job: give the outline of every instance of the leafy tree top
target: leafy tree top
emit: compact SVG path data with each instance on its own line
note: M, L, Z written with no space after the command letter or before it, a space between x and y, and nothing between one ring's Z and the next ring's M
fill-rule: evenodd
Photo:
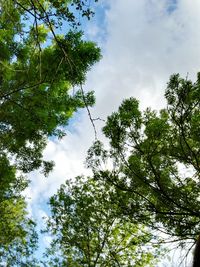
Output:
M43 160L42 152L46 145L48 136L62 137L64 133L63 129L67 124L69 119L77 109L94 104L94 96L92 92L84 93L82 86L85 80L87 72L93 64L100 59L100 50L93 42L83 40L83 34L77 28L79 22L76 18L74 10L89 18L93 13L87 0L83 1L75 0L70 1L36 0L0 0L0 122L0 254L0 265L5 263L9 266L38 266L31 256L37 242L37 238L34 228L34 223L27 217L26 204L22 192L29 182L20 174L29 172L42 167L45 176L52 168L54 163ZM76 86L81 90L70 90Z
M165 95L167 102L167 107L159 112L153 111L149 108L142 112L139 109L139 104L137 100L132 98L123 101L117 112L108 117L106 125L103 130L104 134L110 139L110 149L105 150L100 142L96 142L89 151L87 163L93 170L97 179L102 179L117 187L121 192L121 197L118 197L118 204L122 213L137 221L143 222L153 228L164 232L168 234L174 239L179 240L180 245L184 244L187 240L192 242L199 235L200 229L200 201L199 197L200 149L200 77L199 73L196 83L182 78L177 74L171 76Z
M100 50L95 44L89 41L83 41L81 32L74 30L70 30L64 31L64 26L62 27L63 35L58 35L56 31L56 27L61 27L63 21L69 21L71 14L69 10L68 4L73 4L84 14L87 1L47 1L11 0L9 1L1 1L0 18L0 27L1 31L0 40L1 47L0 56L0 98L1 102L0 109L0 131L1 151L5 151L15 157L17 168L25 172L28 172L43 166L45 174L51 169L52 164L42 160L42 152L46 144L46 137L53 135L62 137L64 133L60 127L67 125L68 120L77 109L94 104L94 95L90 92L85 96L81 86L85 79L86 73L94 63L98 61L100 57ZM79 85L80 89L73 93L70 92L70 88Z
M116 193L116 189L108 184L101 181L97 181L90 177L81 177L76 177L74 181L70 180L66 182L50 200L51 210L51 215L47 224L47 229L53 236L53 241L50 248L47 252L49 266L54 266L55 263L60 266L82 266L92 267L103 266L107 267L122 266L155 266L161 252L160 248L155 243L155 248L150 251L148 249L147 243L155 238L153 234L149 233L142 224L132 223L124 216L119 215L119 209L115 202Z

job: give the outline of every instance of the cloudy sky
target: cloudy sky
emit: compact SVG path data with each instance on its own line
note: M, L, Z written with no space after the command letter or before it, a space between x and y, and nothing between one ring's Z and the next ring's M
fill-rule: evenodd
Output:
M169 76L174 73L180 73L183 77L187 76L195 81L196 74L200 68L200 0L99 0L96 10L96 17L86 25L84 30L88 39L96 41L102 50L102 60L94 66L88 74L87 82L84 86L84 90L94 90L96 97L96 105L91 109L91 113L94 118L99 117L103 119L117 108L123 99L131 96L139 98L142 110L148 106L158 109L165 105L164 92ZM50 141L44 153L45 157L56 162L56 166L48 178L44 178L38 173L31 173L32 184L26 193L29 198L29 208L33 216L39 220L47 211L45 204L50 196L55 193L60 184L64 182L67 178L89 172L84 167L83 163L88 149L94 140L94 132L86 111L81 111L71 120L66 138L56 141ZM99 138L103 138L100 130L104 123L98 120L96 124Z

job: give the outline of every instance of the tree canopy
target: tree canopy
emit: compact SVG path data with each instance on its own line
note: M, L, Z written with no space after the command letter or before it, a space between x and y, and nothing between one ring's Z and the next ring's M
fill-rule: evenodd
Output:
M44 173L51 169L51 164L46 162L42 161L42 152L46 144L46 138L52 135L61 136L65 133L59 128L66 125L68 120L77 109L85 106L94 104L94 97L91 92L83 97L81 88L72 94L69 90L74 86L80 85L84 82L86 73L93 64L100 59L100 51L94 43L82 40L82 33L76 30L63 30L62 23L65 20L70 20L67 4L71 1L28 1L1 1L1 10L0 27L1 31L0 40L1 45L0 60L1 69L0 72L0 81L1 87L0 97L1 101L0 110L0 129L1 151L5 151L10 154L16 157L15 165L26 173L43 165ZM62 27L62 34L57 34L56 28ZM84 6L80 1L72 1L74 4Z
M83 108L94 104L94 97L93 92L84 93L82 86L85 80L87 72L93 64L100 59L100 50L95 43L84 40L83 34L78 28L81 21L76 18L80 15L89 19L94 14L87 1L71 0L62 1L26 0L0 0L0 7L0 136L0 214L0 259L1 263L6 262L10 266L21 266L26 263L29 267L34 265L30 256L27 264L27 257L31 255L31 250L36 244L36 238L34 230L34 224L27 216L25 199L22 195L22 191L27 187L28 181L24 175L31 171L41 168L46 176L52 168L54 163L44 161L42 154L49 136L62 137L65 133L64 128L67 124L69 119L78 108ZM26 255L26 259L22 256Z
M196 83L182 78L177 74L171 76L165 93L167 107L157 112L148 108L144 111L140 111L138 101L134 98L130 98L123 101L118 110L108 117L103 132L111 143L106 149L101 141L96 141L89 150L85 165L93 171L92 177L77 177L74 181L68 180L50 200L51 214L46 228L53 236L51 247L47 254L51 263L61 260L61 266L146 266L155 264L154 260L159 260L162 250L158 245L167 242L175 242L182 247L190 242L192 247L199 234L200 205L199 194L199 169L200 141L199 137L200 119L200 74L198 74ZM60 252L58 258L53 252ZM145 252L145 247L150 250Z
M200 151L200 138L199 134L200 126L200 74L198 74L196 83L182 78L177 74L171 76L165 95L167 102L167 107L159 111L155 111L148 108L143 112L139 110L139 102L133 98L125 99L117 111L107 118L106 126L102 130L110 142L110 149L105 149L102 143L97 141L89 151L88 156L87 163L93 170L95 179L106 181L111 185L119 189L123 197L118 198L118 205L121 209L121 214L128 216L132 220L144 223L153 229L161 231L169 235L172 239L178 241L180 246L191 242L193 244L200 232L200 202L199 195Z
M7 157L1 154L0 163L1 178L0 181L0 264L5 263L9 266L23 266L23 264L27 264L29 266L35 266L35 260L32 256L33 252L37 247L37 235L35 231L35 224L28 216L26 208L26 203L25 198L21 195L22 191L27 187L28 181L21 175L16 175L16 170L8 161Z
M69 0L56 1L52 0L0 0L0 175L0 265L5 263L9 266L38 266L42 264L50 266L154 266L163 250L159 247L159 231L165 234L182 246L189 241L193 243L200 231L200 200L199 196L200 162L200 73L196 82L181 78L178 74L172 75L165 93L167 107L157 112L149 108L144 111L140 110L138 101L134 98L124 100L117 111L108 117L103 132L110 142L108 149L98 140L89 150L86 164L94 173L89 177L80 176L66 182L50 200L51 215L47 222L47 231L52 235L53 240L47 254L47 261L42 263L34 259L33 252L37 246L37 235L35 231L35 223L29 218L26 208L26 201L21 192L30 184L25 175L31 171L41 168L46 176L52 169L54 163L43 160L42 153L50 136L63 137L67 123L77 109L93 105L95 101L93 92L85 93L82 86L88 71L100 58L100 50L95 43L84 40L83 33L79 29L81 22L80 17L91 18L94 13L89 3L93 1Z
M95 267L100 266L104 267L125 266L129 267L134 266L155 266L161 252L159 245L156 244L156 237L146 229L145 225L138 223L132 223L127 217L120 214L119 209L115 202L115 198L118 190L104 181L96 180L90 177L84 177L80 176L72 180L67 180L66 182L50 200L51 212L51 216L47 223L47 229L53 236L53 240L50 248L47 253L49 259L48 266L63 266ZM153 242L154 249L149 250L149 242Z

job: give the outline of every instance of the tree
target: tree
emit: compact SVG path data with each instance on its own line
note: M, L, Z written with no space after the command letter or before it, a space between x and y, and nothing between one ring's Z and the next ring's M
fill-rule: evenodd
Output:
M20 235L15 233L11 232L10 233L13 239L13 234L15 234L15 239L7 245L1 243L0 248L0 262L1 266L11 266L15 267L22 266L39 267L40 266L38 261L34 255L34 253L37 248L38 237L36 232L35 229L35 223L31 220L26 217L24 215L24 210L20 210L17 217L14 218L13 214L17 215L17 213L12 210L11 213L12 219L10 218L6 218L8 223L8 228L10 228L12 222L12 227L17 224L16 223L13 219L17 219L17 222L21 224L17 226L19 227L21 231ZM19 203L17 203L17 207L11 207L14 209L18 209ZM7 234L8 233L8 229L6 229ZM8 212L8 209L6 209L6 212ZM24 218L19 217L24 216ZM26 204L25 202L22 204ZM23 218L23 223L22 221ZM5 235L4 233L3 236Z
M64 133L60 128L67 125L68 120L77 109L94 104L94 95L90 92L83 97L82 83L84 82L86 73L93 64L99 60L100 54L99 48L92 42L83 41L81 32L69 30L61 35L55 33L56 27L62 26L62 20L70 20L67 4L71 2L77 4L81 10L81 5L85 5L83 1L32 1L24 0L16 1L1 1L1 12L0 27L2 32L0 38L1 47L0 58L1 69L0 72L0 131L1 151L8 153L16 158L16 167L24 172L29 172L42 166L46 174L53 165L42 160L42 152L46 144L47 137L53 135L62 137ZM73 94L69 90L74 86L80 86L80 90ZM24 26L24 21L29 24Z
M23 265L23 256L32 242L28 225L33 225L31 220L27 217L25 200L22 196L22 191L29 184L23 174L41 168L46 176L54 164L43 160L42 153L46 145L49 136L62 137L65 133L64 128L67 124L69 119L77 109L94 104L94 96L92 92L85 94L82 87L87 72L93 64L100 59L100 51L96 44L89 41L84 41L82 37L83 33L77 28L80 23L75 13L76 12L90 19L93 13L87 1L69 0L56 1L52 0L0 0L0 7L0 135L0 214L0 260L6 260L9 266ZM19 257L21 262L16 262ZM26 256L31 254L26 252ZM74 91L70 90L74 87Z
M81 176L73 180L68 180L50 200L51 214L47 224L47 229L53 236L53 240L51 246L47 254L49 258L48 266L79 266L81 267L86 266L90 267L101 266L109 267L120 266L155 266L161 252L159 247L155 243L155 248L150 252L145 244L154 238L153 234L149 233L142 224L133 224L124 216L118 216L119 210L115 203L116 189L108 184L101 181L97 181L89 177L86 178Z
M28 181L26 181L24 177L20 176L16 176L16 169L11 165L10 165L6 156L1 156L0 161L1 178L0 181L0 264L8 264L5 266L32 266L37 267L36 262L32 255L37 246L37 235L35 231L35 224L27 215L25 198L20 194L27 185Z
M88 166L92 168L96 179L106 181L120 190L123 197L118 198L118 205L121 209L122 214L147 225L152 228L167 233L173 241L177 240L180 245L189 244L186 242L192 242L192 246L200 231L200 201L199 197L200 165L200 73L196 82L181 78L178 74L171 76L165 95L167 102L167 107L157 112L147 108L143 113L139 109L139 104L137 100L132 98L123 101L117 112L108 117L106 125L103 129L104 135L110 139L110 148L106 150L101 142L97 141L89 151L87 162Z

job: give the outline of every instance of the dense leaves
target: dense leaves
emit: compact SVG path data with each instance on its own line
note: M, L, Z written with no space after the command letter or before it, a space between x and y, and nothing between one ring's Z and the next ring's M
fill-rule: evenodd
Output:
M142 221L154 229L163 230L172 237L179 239L181 245L186 239L194 240L200 232L200 201L199 197L200 149L200 138L199 134L200 126L200 80L199 75L197 80L194 84L189 80L180 78L180 75L172 75L165 94L167 102L167 107L159 112L153 111L149 108L142 113L139 109L138 101L132 98L123 101L118 111L109 116L103 131L110 141L110 150L105 150L100 142L96 142L93 147L89 150L88 161L88 165L93 168L96 179L104 180L118 188L126 196L120 200L121 212L133 220Z
M181 245L189 239L193 241L200 232L200 202L199 195L200 151L200 73L195 83L176 75L171 76L165 95L168 107L157 112L148 108L143 113L139 108L139 102L133 98L124 100L118 110L108 117L106 125L102 131L110 141L110 148L106 150L98 140L88 152L87 164L93 171L93 176L85 178L81 176L72 181L67 181L50 200L52 216L47 220L47 231L51 234L53 239L50 247L47 251L46 266L86 266L90 267L101 266L154 266L161 252L156 235L161 231L168 234L174 240L178 240ZM77 109L95 104L93 92L85 94L82 87L88 70L100 57L100 50L93 42L84 41L83 34L78 28L81 22L80 17L91 18L94 13L90 5L92 1L68 0L57 1L51 0L12 0L6 1L0 0L0 178L0 264L11 266L39 266L33 255L38 242L34 222L27 216L25 199L21 194L28 184L24 174L42 167L45 176L52 168L54 163L44 161L42 155L49 136L62 137L65 133L64 129L69 119Z
M109 267L120 266L154 266L161 252L156 243L155 237L147 231L143 225L138 223L134 224L124 216L119 215L119 210L115 201L116 193L116 189L108 184L100 181L96 181L89 177L76 177L75 181L67 181L50 200L52 215L47 224L47 228L53 235L54 240L47 254L50 259L48 265L51 266L57 262L57 266L79 266L81 267L86 266L90 267L101 266ZM154 248L150 251L147 243L154 240Z
M0 260L1 266L11 266L15 267L22 266L38 267L39 265L37 260L34 255L34 253L37 247L38 236L35 230L35 224L32 220L28 219L24 216L22 207L19 205L25 206L25 202L21 203L13 203L15 204L12 208L12 210L9 210L11 207L6 208L4 212L7 212L8 215L7 218L1 218L6 219L4 223L7 223L6 227L3 228L8 235L7 237L11 239L11 237L15 236L14 240L8 244L0 243ZM14 233L12 228L17 227L19 228L17 233L16 228ZM4 237L5 242L5 232L0 237ZM12 231L8 232L10 228ZM0 226L2 229L2 223Z
M21 193L27 185L28 181L23 177L16 174L16 169L10 165L6 157L2 155L0 159L0 168L1 172L0 187L0 263L6 263L10 266L22 266L26 263L29 266L36 266L32 257L33 252L37 246L37 235L35 231L35 225L33 221L27 217L26 204L25 200Z
M73 95L68 94L71 86L83 81L86 72L92 63L93 63L99 58L99 50L91 43L82 42L80 33L70 33L61 40L66 47L70 45L68 54L73 60L71 64L77 67L72 71L68 62L64 59L59 47L55 44L44 48L42 52L36 51L28 54L26 60L13 62L6 62L7 66L1 72L2 76L1 95L2 102L0 107L1 127L0 135L2 148L17 156L18 167L24 171L29 171L38 167L42 164L41 159L41 154L46 142L45 138L50 135L55 135L62 136L62 132L58 130L58 126L66 125L68 120L79 107L84 107L86 103L83 101L81 92L79 91ZM94 103L94 98L89 94L85 97L88 106ZM37 61L40 56L41 62Z
M90 66L98 60L100 55L99 49L93 43L84 41L83 40L80 32L69 31L62 35L57 35L46 20L35 17L36 21L31 25L25 27L22 22L22 17L27 22L31 21L31 7L37 13L36 6L29 6L29 1L10 1L7 6L3 1L1 11L0 28L2 28L2 33L0 37L0 43L3 48L0 55L0 82L1 86L0 91L0 97L1 101L0 110L0 128L1 150L5 150L17 156L17 163L19 168L26 172L38 168L43 164L46 173L49 169L51 165L43 163L41 159L47 136L52 135L62 136L63 132L57 128L60 126L66 125L68 120L77 109L94 103L94 98L90 93L83 98L81 89L73 94L69 92L71 86L81 85L84 81L86 72L89 70ZM23 6L25 8L15 8ZM38 2L39 6L43 4ZM51 36L53 33L53 40Z
M94 14L87 1L75 1L13 0L0 0L0 7L0 128L0 264L5 264L9 266L25 266L36 266L31 256L37 240L34 231L34 224L27 216L25 199L21 196L28 183L23 174L41 168L46 176L52 168L54 163L44 161L42 154L49 136L62 137L65 133L63 129L67 124L69 119L77 109L94 104L94 97L92 92L85 94L82 87L87 72L93 64L100 59L100 51L94 43L87 41L83 41L82 33L77 28L80 22L77 18L81 15L89 18Z

